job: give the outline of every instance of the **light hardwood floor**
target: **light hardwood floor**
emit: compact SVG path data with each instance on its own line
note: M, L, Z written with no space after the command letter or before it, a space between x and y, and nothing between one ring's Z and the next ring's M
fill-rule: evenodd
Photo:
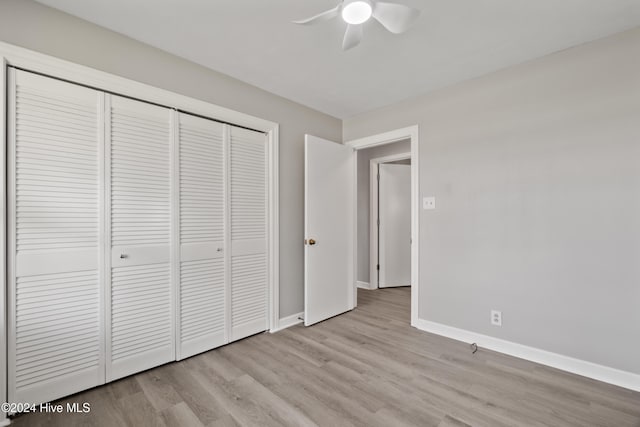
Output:
M25 414L14 418L15 426L303 426L608 426L640 426L640 394L483 349L473 355L466 344L416 330L409 326L409 288L359 291L357 310L308 328L298 326L273 334L261 334L179 362L170 364L64 399L58 402L91 402L90 414L57 415Z

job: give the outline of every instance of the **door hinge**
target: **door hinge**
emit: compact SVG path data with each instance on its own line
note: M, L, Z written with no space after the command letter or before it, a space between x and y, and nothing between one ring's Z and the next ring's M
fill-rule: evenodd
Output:
M381 220L377 219L377 224L379 228L380 225L380 221Z
M377 180L380 181L380 175L378 172L377 176Z
M380 270L380 266L378 263L376 267L378 271Z

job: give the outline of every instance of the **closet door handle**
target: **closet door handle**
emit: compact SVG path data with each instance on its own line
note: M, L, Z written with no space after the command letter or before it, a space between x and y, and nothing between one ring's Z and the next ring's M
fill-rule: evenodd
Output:
M125 253L121 254L120 253L120 258L123 259L124 259L128 258L128 254L123 254Z
M223 250L223 248L217 248L217 252L222 252Z

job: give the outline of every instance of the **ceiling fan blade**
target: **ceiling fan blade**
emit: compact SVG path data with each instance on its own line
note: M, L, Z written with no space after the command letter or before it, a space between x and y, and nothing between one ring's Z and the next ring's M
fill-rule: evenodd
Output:
M410 27L420 14L419 10L403 5L376 1L374 4L373 13L373 17L377 20L389 31L396 34L402 33Z
M309 18L297 21L292 21L292 23L302 25L311 25L320 22L324 21L329 20L338 16L342 3L340 3L334 8L318 14Z
M348 25L344 36L343 43L343 50L347 50L352 48L356 46L361 42L363 35L363 27L360 23L360 25Z

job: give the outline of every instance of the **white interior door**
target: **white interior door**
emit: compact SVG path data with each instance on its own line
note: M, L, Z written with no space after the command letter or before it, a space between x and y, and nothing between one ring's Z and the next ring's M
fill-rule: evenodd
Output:
M379 288L403 286L410 286L411 276L411 166L402 164L379 164L379 261Z
M110 170L111 255L110 306L108 310L110 321L107 333L107 380L113 380L175 359L172 272L171 254L172 238L171 216L172 132L171 110L122 97L107 95L108 114L106 126L110 145Z
M180 113L179 118L179 197L180 261L179 318L177 359L182 359L227 343L226 322L225 243L225 206L224 125L214 121Z
M311 325L347 311L353 308L354 282L354 251L353 246L355 203L354 189L355 185L355 153L352 148L309 135L305 135L305 312L304 317L305 325Z
M103 293L103 271L101 259L103 217L101 168L103 144L100 129L101 94L94 90L26 72L11 69L9 75L9 228L9 261L8 396L10 402L46 402L105 382L102 305Z
M227 126L230 146L228 160L230 171L229 185L230 199L230 240L231 252L228 256L230 271L230 340L234 341L264 331L268 328L268 235L268 204L267 138L265 134L233 126Z

